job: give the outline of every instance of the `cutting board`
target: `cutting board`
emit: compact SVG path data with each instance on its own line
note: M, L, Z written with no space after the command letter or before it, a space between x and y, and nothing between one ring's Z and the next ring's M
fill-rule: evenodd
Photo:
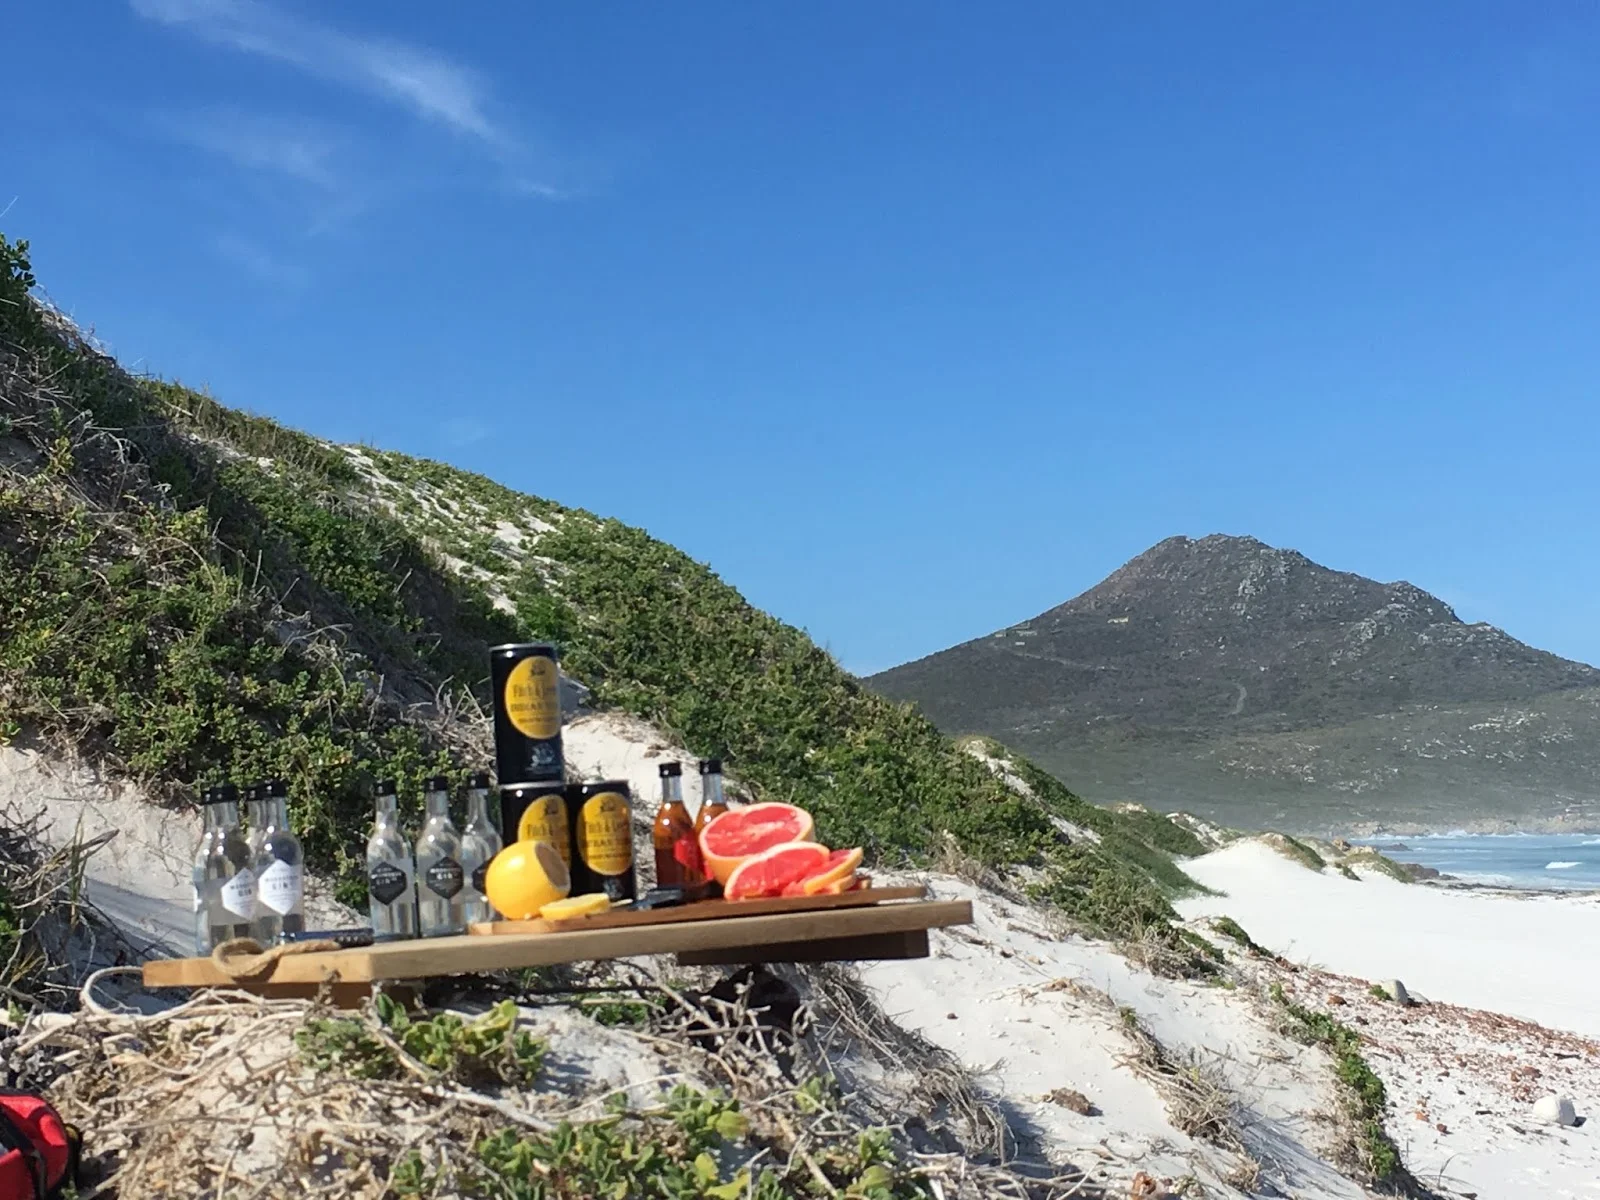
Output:
M887 901L923 899L927 890L920 886L902 887L867 887L835 895L739 900L707 900L661 909L633 910L626 907L557 921L539 919L474 923L469 926L469 934L483 936L547 933L718 920L735 918L865 907Z

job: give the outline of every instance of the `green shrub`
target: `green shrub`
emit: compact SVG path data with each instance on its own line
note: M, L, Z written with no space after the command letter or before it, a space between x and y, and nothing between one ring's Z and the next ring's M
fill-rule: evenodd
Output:
M1394 1183L1407 1178L1398 1150L1384 1129L1383 1119L1387 1103L1386 1088L1362 1055L1359 1034L1326 1014L1308 1009L1289 1000L1280 983L1273 983L1272 997L1283 1006L1293 1029L1304 1041L1325 1046L1333 1057L1336 1075L1347 1091L1358 1128L1363 1155L1373 1179L1380 1184Z
M402 820L415 820L421 778L483 765L459 757L470 740L411 704L486 702L487 645L545 637L563 646L565 669L591 687L594 702L657 722L697 755L721 757L761 797L806 805L832 845L862 844L874 861L922 860L952 839L984 866L1056 869L1058 891L1105 930L1171 920L1165 898L1194 888L1171 858L1203 849L1191 835L1153 813L1115 814L1088 804L1024 760L1014 759L1038 799L1020 797L911 709L870 693L802 632L755 609L704 565L622 523L512 492L480 476L386 451L362 450L389 487L336 448L178 385L129 377L33 304L26 244L0 241L0 349L53 383L26 435L46 461L32 474L0 469L0 603L9 634L0 647L0 731L28 727L76 745L167 801L186 800L211 779L286 776L312 865L341 874L341 898L358 904L371 781L393 775L403 786ZM1060 858L1053 816L1086 826L1102 839ZM504 521L533 539L527 557L514 556L488 530ZM129 461L112 463L92 424L115 431ZM441 554L477 564L488 583L444 568Z
M1212 927L1221 935L1229 938L1256 957L1275 958L1273 954L1254 941L1239 923L1230 917L1224 916L1212 920Z
M413 1018L388 997L380 995L376 1002L377 1028L361 1017L311 1019L295 1034L295 1043L303 1061L317 1071L337 1071L359 1078L397 1078L403 1069L390 1042L378 1036L376 1028L387 1030L394 1045L419 1063L445 1077L469 1083L496 1081L518 1087L532 1084L542 1070L546 1047L542 1040L517 1027L518 1012L513 1001L504 1001L471 1022L449 1012Z

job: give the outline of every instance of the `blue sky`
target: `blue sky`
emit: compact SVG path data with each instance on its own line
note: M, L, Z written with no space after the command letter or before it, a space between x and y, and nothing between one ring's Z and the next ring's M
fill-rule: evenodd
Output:
M30 239L46 291L130 363L319 434L443 458L521 488L635 523L683 548L863 673L930 652L1061 603L1163 536L1246 532L1344 570L1414 582L1538 645L1598 664L1600 308L1600 11L1591 5L872 3L508 6L258 0L56 0L7 14L8 112L0 137L0 230Z

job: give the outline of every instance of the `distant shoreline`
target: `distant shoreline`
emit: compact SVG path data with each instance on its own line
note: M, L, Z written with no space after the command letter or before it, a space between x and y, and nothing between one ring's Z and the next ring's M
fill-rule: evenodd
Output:
M1547 835L1552 836L1600 836L1600 825L1592 814L1579 818L1558 817L1509 820L1494 818L1473 818L1446 826L1416 822L1369 821L1345 826L1341 835L1350 840L1380 837L1479 836Z

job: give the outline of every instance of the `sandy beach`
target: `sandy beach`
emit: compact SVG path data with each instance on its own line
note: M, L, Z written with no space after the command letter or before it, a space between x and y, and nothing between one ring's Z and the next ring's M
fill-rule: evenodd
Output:
M1496 1197L1600 1197L1600 1140L1594 1120L1600 1089L1600 1007L1593 999L1600 974L1590 949L1600 935L1600 898L1592 894L1552 895L1403 884L1364 870L1358 883L1331 871L1315 872L1252 840L1187 863L1191 875L1220 894L1180 902L1185 917L1230 916L1283 963L1259 962L1258 977L1281 987L1292 1001L1332 1017L1361 1034L1363 1056L1385 1084L1391 1102L1385 1125L1415 1176L1445 1195ZM1548 1093L1572 1098L1581 1124L1573 1129L1543 1124L1534 1116L1534 1102ZM1404 1007L1369 994L1371 982L1401 979L1417 1003Z
M1298 963L1371 980L1398 978L1422 997L1493 1011L1592 1037L1600 1037L1600 1005L1594 1000L1600 972L1583 948L1600 945L1600 894L1557 895L1403 884L1375 872L1362 871L1359 883L1330 870L1318 874L1251 840L1185 864L1188 874L1220 895L1189 898L1178 905L1185 918L1227 915L1241 924L1256 941Z

